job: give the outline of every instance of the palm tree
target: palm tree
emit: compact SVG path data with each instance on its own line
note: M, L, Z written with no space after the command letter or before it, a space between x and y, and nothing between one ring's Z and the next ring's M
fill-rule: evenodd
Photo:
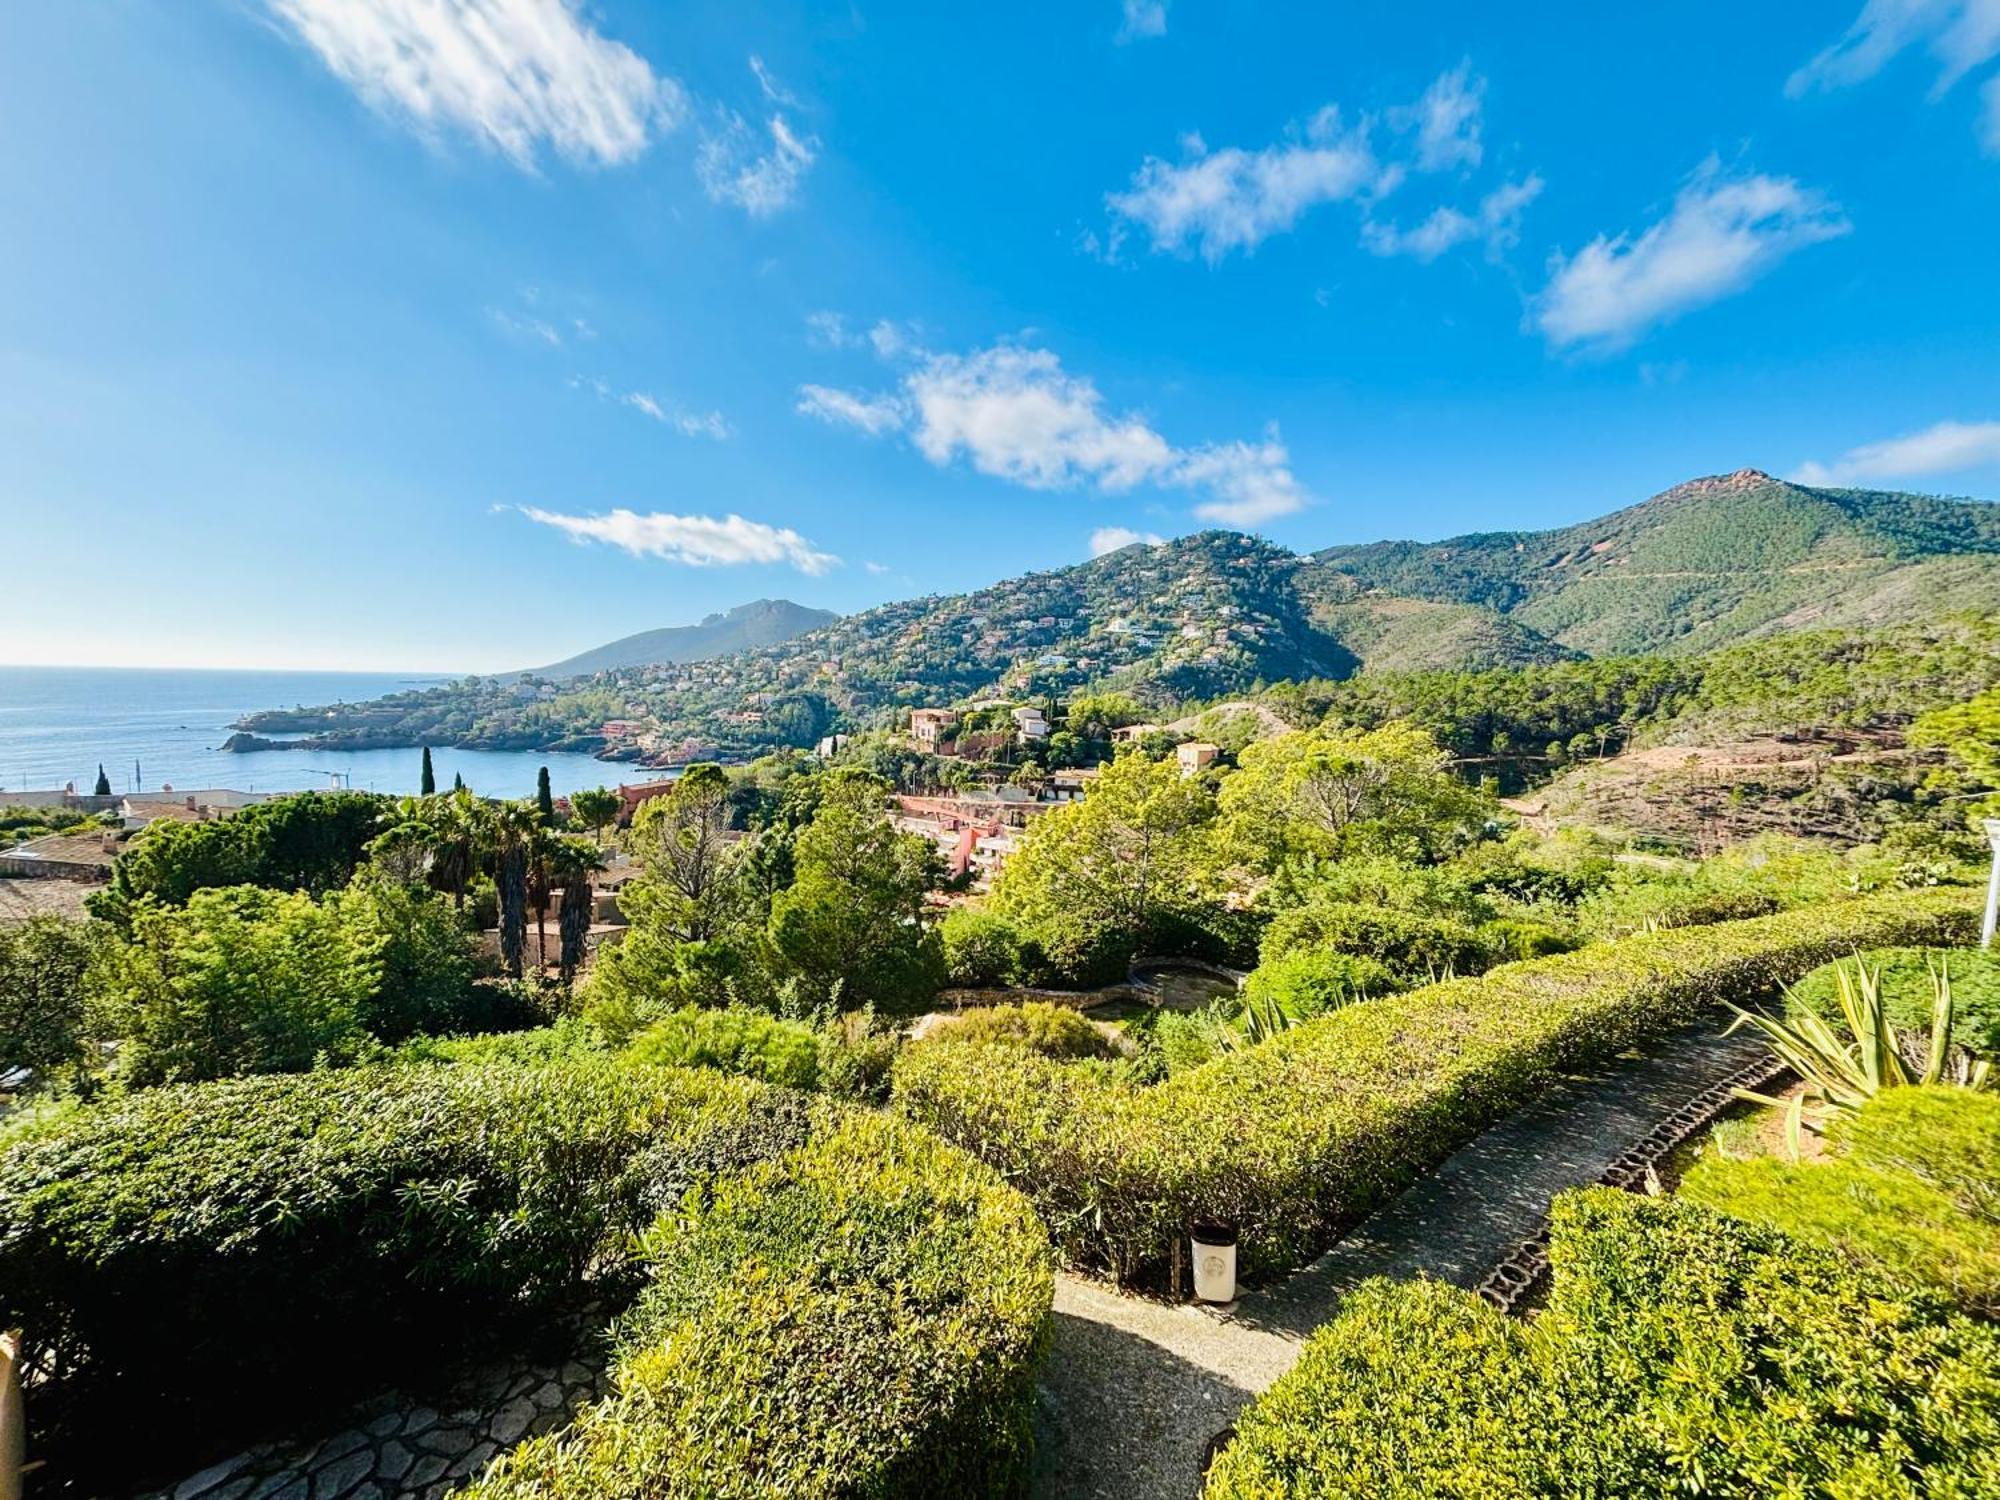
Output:
M552 897L552 865L555 845L561 838L546 822L540 821L538 812L538 821L528 840L526 900L536 917L538 969L546 970L546 920Z
M434 846L430 874L433 886L452 893L456 910L463 911L466 891L479 869L491 836L491 815L487 807L461 786L446 798L429 800L425 820L431 828Z
M554 877L560 881L563 893L559 913L559 973L565 989L570 988L583 959L593 911L593 890L590 877L606 868L599 849L581 840L565 838L558 841L550 852L550 865Z
M503 803L494 810L491 820L495 876L499 908L499 940L503 969L511 978L522 978L523 968L530 846L540 819L531 803Z

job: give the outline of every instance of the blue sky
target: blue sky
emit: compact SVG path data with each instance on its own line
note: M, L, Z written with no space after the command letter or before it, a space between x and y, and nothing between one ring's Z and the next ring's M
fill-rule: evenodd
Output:
M1818 481L2000 496L2000 0L1849 0L1840 6L1280 5L1092 0L998 6L540 0L76 0L0 9L0 532L9 543L0 661L495 670L773 594L844 611L1078 560L1113 542L1235 524L1291 546L1560 524L1630 503L1686 477L1751 465Z

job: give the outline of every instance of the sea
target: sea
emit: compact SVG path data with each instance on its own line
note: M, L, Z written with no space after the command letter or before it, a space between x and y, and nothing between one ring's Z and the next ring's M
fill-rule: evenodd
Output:
M420 749L341 751L291 749L242 753L219 750L238 717L262 709L359 701L447 680L410 674L28 667L0 666L0 806L9 790L48 790L73 782L79 792L91 792L101 763L115 792L222 788L266 792L346 788L412 796L420 790ZM481 797L518 798L534 794L539 767L547 766L554 794L659 775L578 753L469 750L432 748L438 787L448 790L456 773Z

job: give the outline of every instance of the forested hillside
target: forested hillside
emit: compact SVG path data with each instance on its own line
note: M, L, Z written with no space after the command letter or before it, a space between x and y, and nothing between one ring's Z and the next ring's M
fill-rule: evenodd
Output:
M1584 658L1643 655L1679 658L1799 629L1930 621L1949 611L2000 612L2000 510L1989 504L1870 492L1809 489L1751 471L1691 482L1603 519L1557 531L1492 533L1433 544L1389 542L1300 556L1257 538L1220 530L1121 550L1080 565L1025 575L973 592L888 603L790 638L700 660L658 661L565 678L554 668L528 678L477 678L362 704L273 711L243 721L249 731L306 735L325 748L450 743L485 747L601 749L662 761L741 755L880 724L899 708L985 699L1062 697L1089 686L1129 690L1159 709L1284 681L1365 679L1384 673L1555 667ZM639 735L607 739L606 722L642 725Z
M1483 533L1433 543L1387 542L1323 550L1313 560L1364 590L1486 608L1583 653L1696 652L1756 634L1814 625L1894 623L1927 616L1943 608L2000 608L2000 509L1990 504L1873 491L1812 489L1746 470L1684 483L1642 503L1586 523L1550 531Z

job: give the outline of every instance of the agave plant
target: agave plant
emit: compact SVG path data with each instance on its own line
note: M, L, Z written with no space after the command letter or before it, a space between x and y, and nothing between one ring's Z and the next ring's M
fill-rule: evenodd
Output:
M1731 1006L1737 1017L1728 1030L1732 1032L1747 1024L1762 1032L1780 1058L1804 1081L1807 1090L1789 1104L1743 1089L1741 1097L1790 1109L1793 1137L1800 1128L1805 1095L1815 1096L1833 1114L1850 1113L1887 1087L1944 1083L1983 1091L1990 1084L1991 1064L1951 1045L1954 1011L1948 962L1929 968L1934 997L1930 1029L1912 1055L1905 1055L1905 1042L1890 1024L1881 996L1881 968L1871 968L1857 956L1851 973L1845 965L1836 965L1837 998L1847 1037L1804 1005L1795 1007L1795 1019L1785 1020Z

